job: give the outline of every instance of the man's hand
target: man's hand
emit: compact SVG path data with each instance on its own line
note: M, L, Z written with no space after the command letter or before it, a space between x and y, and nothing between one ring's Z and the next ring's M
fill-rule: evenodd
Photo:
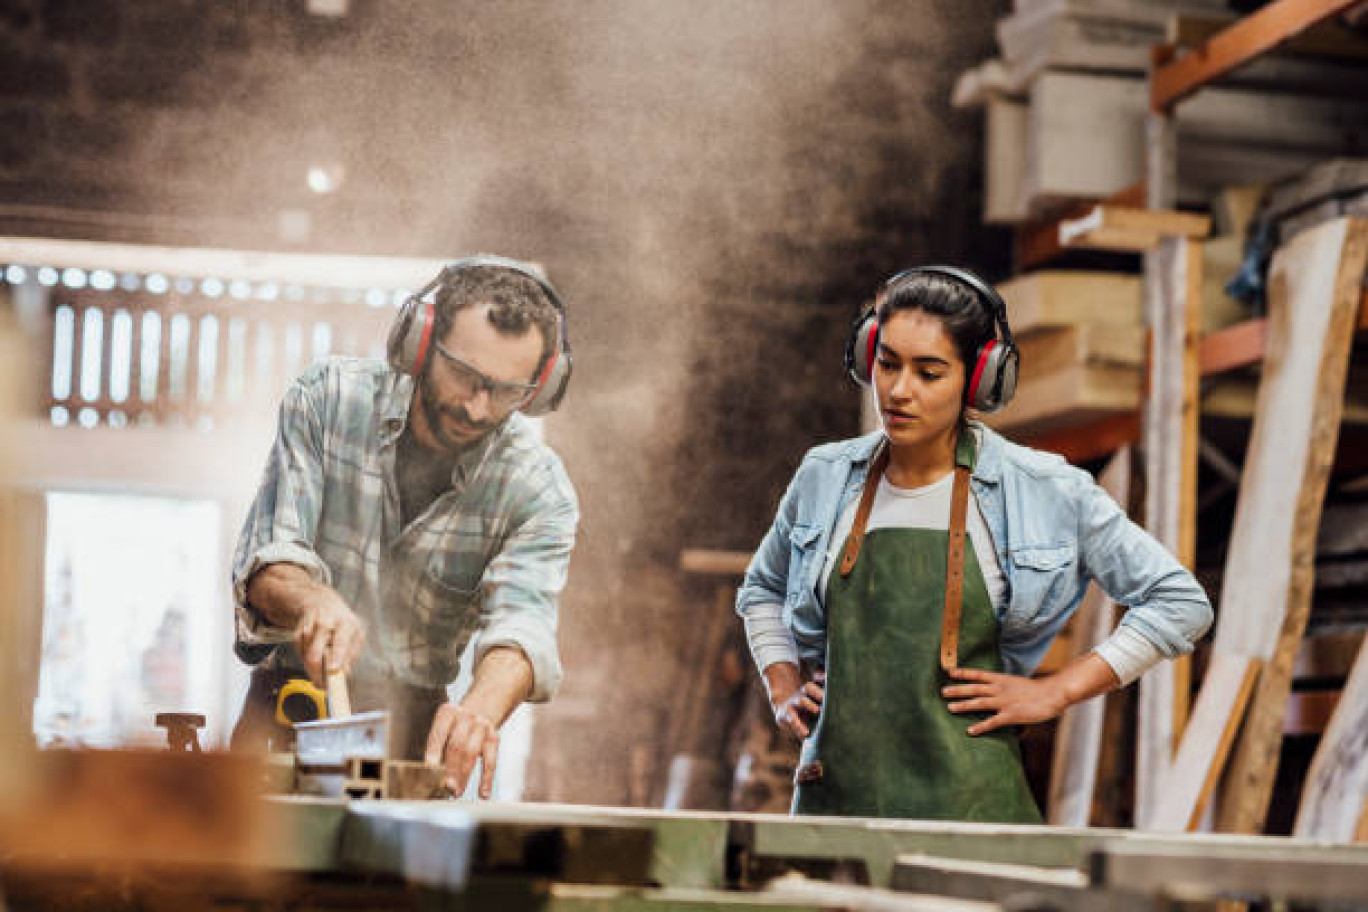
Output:
M488 799L492 793L494 777L497 766L500 735L498 725L492 718L461 705L447 702L440 707L435 715L426 748L425 761L429 766L445 765L447 772L446 786L456 795L462 794L478 759L482 765L479 790L480 798Z
M803 683L797 666L786 662L770 664L764 672L774 717L780 728L788 731L801 740L807 738L820 711L824 696L825 674L819 670L813 680Z
M435 714L425 753L425 762L430 765L445 765L447 772L447 787L457 795L463 792L477 759L481 762L480 797L488 799L491 795L498 758L499 728L517 706L532 692L534 670L520 648L498 646L487 650L474 671L472 687L459 704L444 703Z
M303 594L301 602L302 614L295 630L294 644L314 684L323 685L329 670L347 674L360 654L365 638L364 629L359 619L337 592L328 586L315 584Z
M316 582L304 568L290 563L276 563L259 569L249 580L247 594L249 603L276 626L294 629L294 644L313 683L324 687L328 670L348 673L361 651L365 640L364 627L336 590L320 582Z
M957 668L950 672L951 676L962 683L947 685L941 690L951 712L992 712L992 716L969 727L966 732L973 737L1005 726L1030 724L1055 718L1071 705L1117 688L1121 683L1106 661L1095 653L1088 653L1074 660L1054 674L1037 679L968 668Z

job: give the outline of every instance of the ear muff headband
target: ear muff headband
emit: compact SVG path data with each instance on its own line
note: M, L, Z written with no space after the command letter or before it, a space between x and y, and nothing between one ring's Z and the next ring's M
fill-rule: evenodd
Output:
M543 277L524 263L496 255L479 255L457 260L445 265L438 276L404 302L392 326L387 342L387 357L391 366L399 372L419 377L430 353L435 323L435 304L429 296L437 289L451 282L459 270L481 266L492 266L511 270L536 282L557 312L557 339L538 376L536 390L520 410L529 415L542 415L556 409L566 394L572 372L572 359L568 337L566 310L554 287Z
M970 289L990 312L1000 338L991 339L979 348L970 370L970 379L966 387L965 404L979 411L989 413L999 410L1010 401L1015 391L1019 354L1014 344L1003 300L993 288L969 271L948 266L933 265L908 269L896 274L883 284L885 294L909 277L921 274L939 275L957 282ZM846 346L845 363L848 373L857 384L867 387L872 381L872 373L879 337L877 307L870 307L856 320Z

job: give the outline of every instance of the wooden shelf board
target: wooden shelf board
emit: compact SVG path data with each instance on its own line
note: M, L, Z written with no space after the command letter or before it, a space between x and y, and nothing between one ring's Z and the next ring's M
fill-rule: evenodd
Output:
M1165 237L1204 238L1210 234L1211 221L1208 216L1168 210L1156 210L1100 203L1087 214L1077 219L1061 220L1058 226L1059 243L1062 248L1104 250L1139 253L1152 249Z
M1357 4L1361 0L1277 0L1238 20L1198 46L1156 66L1150 78L1150 109L1157 113L1167 113L1171 107L1197 90L1316 24L1333 17Z

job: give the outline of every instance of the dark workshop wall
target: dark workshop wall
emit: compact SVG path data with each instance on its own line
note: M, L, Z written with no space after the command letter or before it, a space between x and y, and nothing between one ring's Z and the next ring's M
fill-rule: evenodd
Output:
M880 278L910 263L943 258L1001 272L1006 245L978 227L980 152L977 119L948 109L954 75L990 51L992 23L1007 0L755 0L747 3L603 0L570 3L353 0L341 19L310 15L303 0L141 0L0 0L0 232L179 244L442 257L480 249L541 260L569 301L577 373L566 407L547 424L583 499L584 531L563 613L565 697L541 713L530 784L533 796L620 804L651 789L628 789L627 758L635 749L640 780L658 781L676 694L710 675L686 649L717 604L682 583L673 568L682 547L750 549L760 538L791 471L808 445L855 432L859 400L840 378L839 350L849 320ZM342 176L335 193L312 194L304 176L316 164Z

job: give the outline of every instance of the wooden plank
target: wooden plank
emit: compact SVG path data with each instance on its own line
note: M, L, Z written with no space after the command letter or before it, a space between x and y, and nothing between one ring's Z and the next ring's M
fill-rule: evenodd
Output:
M752 557L751 552L728 551L701 549L685 549L680 552L679 568L682 572L705 575L720 575L739 576L745 573Z
M1361 647L1340 701L1323 735L1305 779L1301 800L1293 832L1295 837L1345 843L1355 841L1363 810L1368 799L1368 640Z
M1281 900L1304 899L1323 909L1333 900L1356 901L1368 894L1368 865L1357 849L1346 853L1342 847L1324 847L1302 842L1297 848L1313 849L1306 853L1289 851L1283 856L1247 852L1244 846L1167 846L1117 841L1094 854L1088 866L1094 886L1104 886L1179 900L1182 909L1199 900L1214 900L1233 895Z
M1101 324L1116 326L1139 326L1142 321L1142 289L1139 277L1105 272L1074 270L1047 270L1017 277L996 287L1007 306L1009 318L1014 334L1023 338L1035 329L1080 323Z
M1244 367L1262 361L1267 346L1268 326L1266 318L1255 318L1206 335L1201 340L1199 352L1200 373L1205 377Z
M1339 432L1350 352L1368 257L1368 220L1340 218L1301 233L1275 253L1269 276L1269 345L1243 477L1222 594L1222 614L1230 619L1217 627L1214 648L1267 660L1236 747L1218 815L1218 827L1228 832L1257 832L1262 829L1276 773L1282 725L1294 663L1309 614L1314 579L1313 558L1324 496Z
M1147 824L1150 829L1166 832L1181 832L1195 829L1209 803L1252 691L1259 663L1245 657L1214 654L1203 681L1202 694L1173 763L1165 776L1160 800Z
M1198 242L1185 237L1167 237L1145 257L1146 314L1151 332L1149 392L1145 402L1143 438L1146 452L1145 525L1154 537L1190 568L1194 549L1197 401L1195 329L1201 292L1201 256ZM1140 678L1136 756L1136 819L1139 826L1149 826L1162 798L1161 784L1174 757L1188 708L1187 666L1182 661L1161 663ZM1168 185L1160 169L1151 173L1146 184L1152 194Z
M1111 326L1085 323L1045 328L1016 337L1020 356L1018 383L1031 382L1058 370L1076 366L1091 366L1098 367L1117 366L1138 369L1144 365L1146 356L1146 332L1139 326Z
M1210 233L1211 217L1184 212L1104 205L1098 205L1078 219L1061 221L1058 228L1060 245L1065 248L1122 251L1139 253L1154 249L1164 237L1204 238Z
M1360 0L1278 0L1241 19L1197 47L1178 55L1171 61L1155 68L1150 80L1150 108L1156 112L1165 111L1203 86L1275 47L1287 39L1354 6Z
M1106 703L1104 696L1071 706L1062 716L1056 729L1049 791L1047 801L1047 821L1053 825L1081 827L1088 825L1097 773ZM1115 627L1115 605L1095 583L1090 586L1072 621L1077 633L1074 640L1073 658L1090 651L1109 637ZM1132 454L1129 447L1122 447L1099 475L1098 482L1124 509L1129 500L1130 474Z
M1141 377L1138 370L1121 367L1074 365L1033 381L1019 384L1013 401L1001 412L986 419L989 426L1013 433L1045 433L1136 412L1141 404Z

